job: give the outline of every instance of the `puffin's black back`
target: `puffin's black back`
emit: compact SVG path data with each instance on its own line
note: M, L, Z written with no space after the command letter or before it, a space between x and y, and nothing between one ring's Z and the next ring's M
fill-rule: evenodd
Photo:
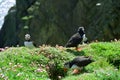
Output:
M80 67L83 67L87 65L92 62L94 61L89 57L87 57L81 56L83 57L78 57L74 58L71 62L70 60L70 67L72 67L72 65L76 65Z
M79 33L77 33L73 35L69 40L66 45L66 47L77 47L78 45L78 43L79 45L82 40L82 38Z
M85 33L84 32L84 28L83 27L79 27L77 33L75 34L70 38L65 46L66 47L77 47L81 42L83 38L82 37Z

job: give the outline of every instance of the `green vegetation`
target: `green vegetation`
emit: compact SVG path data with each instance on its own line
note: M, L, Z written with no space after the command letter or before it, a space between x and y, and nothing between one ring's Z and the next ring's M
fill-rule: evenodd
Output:
M120 74L119 76L120 72L119 68L120 64L120 51L119 46L120 48L120 42L101 42L97 43L92 43L88 46L86 46L83 50L85 54L83 55L90 56L96 61L94 62L89 65L85 67L85 71L79 75L76 75L68 76L62 80L119 80L120 78Z
M119 80L120 78L120 72L119 68L120 64L120 43L119 41L117 42L106 42L90 43L89 45L81 46L80 46L82 49L82 51L77 51L73 49L67 49L61 46L52 47L50 46L44 46L46 45L41 46L38 48L30 49L23 47L12 47L2 52L0 52L0 80L23 80L60 80L58 79L67 80ZM84 70L78 75L72 75L70 69L66 74L63 70L63 66L64 62L68 61L72 59L77 56L83 56L81 55L87 56L91 56L95 61L84 68Z

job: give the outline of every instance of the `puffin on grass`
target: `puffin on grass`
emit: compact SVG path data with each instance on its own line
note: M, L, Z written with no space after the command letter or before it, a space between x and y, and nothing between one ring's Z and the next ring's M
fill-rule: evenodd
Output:
M79 44L87 41L87 38L85 34L84 27L79 27L77 33L75 34L70 38L65 46L66 47L76 47L76 50L79 50L78 47Z
M26 34L25 37L24 46L30 48L34 48L35 47L35 43L34 45L33 41L31 41L31 37L30 34Z
M70 61L65 63L64 66L64 71L66 72L69 68L73 69L73 73L71 74L76 74L80 73L80 70L84 68L82 67L84 67L91 63L92 62L94 61L90 58L92 57L82 56L78 56L80 57L77 57Z

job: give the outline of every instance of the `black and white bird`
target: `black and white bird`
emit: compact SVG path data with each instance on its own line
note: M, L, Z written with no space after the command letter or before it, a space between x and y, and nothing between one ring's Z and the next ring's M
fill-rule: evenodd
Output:
M85 56L80 56L78 57L77 57L70 61L65 63L64 65L64 69L66 72L69 68L73 69L73 74L75 74L79 73L81 69L89 64L95 60L90 59L92 58L91 57Z
M77 33L75 34L70 38L65 46L66 47L76 47L76 51L78 49L78 45L81 43L85 43L83 42L87 41L87 36L86 38L84 27L79 27Z
M26 34L25 37L24 46L30 48L34 48L35 47L35 43L34 45L33 41L31 41L31 37L30 34Z

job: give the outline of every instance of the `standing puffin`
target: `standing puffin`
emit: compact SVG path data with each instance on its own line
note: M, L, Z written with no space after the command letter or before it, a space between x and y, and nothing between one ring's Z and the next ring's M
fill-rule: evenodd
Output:
M26 34L25 37L24 46L30 48L34 48L35 46L35 44L31 41L31 37L30 34Z
M92 62L94 61L89 57L85 56L80 56L78 57L77 57L70 61L65 63L64 66L64 71L66 72L69 68L73 69L73 74L78 74L82 68L86 66Z
M85 34L84 27L79 27L77 33L75 34L70 38L65 46L66 47L76 47L76 50L78 50L78 46L79 44L84 42L87 41L86 35Z

